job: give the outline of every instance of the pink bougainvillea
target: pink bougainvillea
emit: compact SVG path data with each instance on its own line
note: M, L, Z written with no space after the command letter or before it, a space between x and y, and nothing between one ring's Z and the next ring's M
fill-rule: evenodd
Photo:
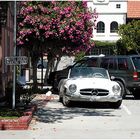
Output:
M17 45L25 47L29 47L35 43L36 41L41 42L47 46L47 42L51 40L51 41L56 44L50 49L54 50L52 49L58 50L65 53L73 52L81 50L87 50L93 46L93 44L90 44L90 40L92 36L94 23L93 22L94 14L87 7L87 2L85 1L39 1L29 1L27 2L20 2L20 6L21 6L19 15L18 16L18 28Z

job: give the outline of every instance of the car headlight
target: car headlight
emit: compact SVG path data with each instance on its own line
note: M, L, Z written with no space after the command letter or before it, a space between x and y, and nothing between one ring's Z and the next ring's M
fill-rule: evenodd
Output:
M76 92L77 88L78 87L74 84L71 84L69 87L69 91L72 93Z
M120 92L121 90L120 86L116 85L115 84L112 88L112 91L116 94Z

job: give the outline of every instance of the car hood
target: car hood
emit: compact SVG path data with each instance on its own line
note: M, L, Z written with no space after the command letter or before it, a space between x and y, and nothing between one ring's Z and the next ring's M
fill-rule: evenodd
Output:
M72 79L66 80L65 86L67 87L72 84L76 84L79 89L88 88L95 88L104 89L108 89L112 88L113 85L117 85L119 84L114 81L109 80L111 79L96 78L78 78L76 79Z

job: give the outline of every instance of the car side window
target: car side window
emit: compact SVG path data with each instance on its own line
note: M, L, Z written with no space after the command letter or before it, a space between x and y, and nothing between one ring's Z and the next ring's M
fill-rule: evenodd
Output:
M86 64L87 64L88 67L96 67L97 65L97 58L93 58L95 59L89 59Z
M74 67L96 67L97 65L98 58L90 58L92 59L82 60L80 61L75 64Z
M121 70L128 70L128 66L127 59L125 58L118 58L118 69Z
M101 63L101 67L105 68L106 69L112 70L116 70L117 66L116 61L116 59L111 57L112 58L103 58Z
M132 60L136 68L136 69L140 70L140 57L133 57Z
M101 62L101 67L107 69L108 68L109 58L103 58Z
M110 58L109 60L108 69L114 69L114 59L112 58L113 59Z
M117 68L117 64L116 57L112 58L110 58L109 61L109 65L108 69L112 70L116 70Z

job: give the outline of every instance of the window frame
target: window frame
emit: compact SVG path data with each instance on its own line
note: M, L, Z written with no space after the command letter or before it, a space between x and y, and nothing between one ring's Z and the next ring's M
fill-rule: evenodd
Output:
M97 28L96 32L99 33L105 33L105 23L103 21L99 21L97 24Z
M112 21L110 24L110 33L117 33L118 29L118 22L116 21Z
M116 8L119 9L121 8L121 4L116 4Z

